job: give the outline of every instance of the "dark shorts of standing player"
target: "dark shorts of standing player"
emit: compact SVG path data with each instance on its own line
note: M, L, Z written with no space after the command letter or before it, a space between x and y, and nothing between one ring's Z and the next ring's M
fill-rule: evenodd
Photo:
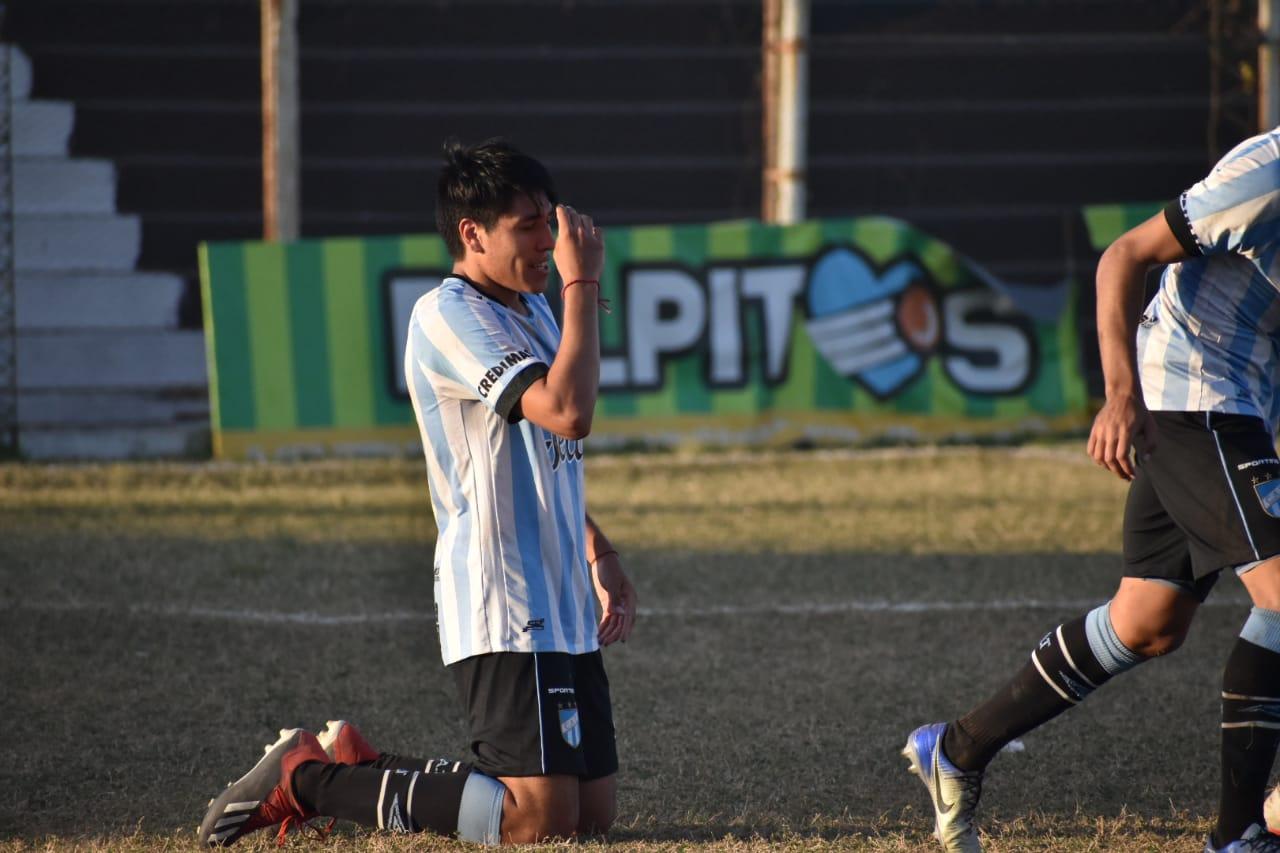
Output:
M1158 427L1159 444L1154 452L1139 462L1138 473L1132 482L1125 509L1123 535L1126 576L1167 582L1204 601L1224 568L1245 571L1262 560L1280 553L1280 464L1269 429L1261 419L1247 415L1200 412L1152 412Z

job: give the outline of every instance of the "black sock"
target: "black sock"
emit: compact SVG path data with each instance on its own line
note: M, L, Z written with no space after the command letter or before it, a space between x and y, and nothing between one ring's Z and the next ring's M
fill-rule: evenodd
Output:
M1108 604L1060 626L1040 640L1026 666L985 702L948 726L943 742L943 753L957 768L967 771L980 770L1011 740L1035 728L1081 701L1115 674L1136 664L1142 659L1119 643L1110 621Z
M305 761L293 773L293 786L300 804L323 816L350 820L366 826L402 832L431 831L448 836L456 834L459 809L466 780L471 771L469 764L441 759L423 760L383 753L375 761L354 765Z
M1266 827L1263 810L1269 776L1280 740L1280 731L1273 727L1280 725L1280 654L1242 638L1236 641L1223 674L1222 727L1222 785L1219 817L1213 840L1216 847L1240 838L1251 823Z

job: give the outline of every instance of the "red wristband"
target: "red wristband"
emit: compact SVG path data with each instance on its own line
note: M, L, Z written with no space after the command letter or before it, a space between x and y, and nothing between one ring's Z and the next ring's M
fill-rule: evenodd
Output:
M595 284L599 289L600 281L592 279L574 279L563 284L561 290L562 298L565 291L574 284ZM597 301L598 307L606 313L611 313L611 305L608 299L597 297Z

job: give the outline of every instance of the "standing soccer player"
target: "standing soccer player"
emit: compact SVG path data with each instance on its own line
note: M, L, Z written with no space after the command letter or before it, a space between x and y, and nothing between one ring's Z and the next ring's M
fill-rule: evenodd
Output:
M409 390L421 432L438 535L434 565L440 641L444 662L454 675L470 728L470 762L411 759L377 751L348 722L332 722L319 739L299 729L284 731L257 766L213 801L199 834L207 843L230 844L252 830L322 815L405 832L428 830L486 843L524 843L606 833L616 815L616 751L609 688L599 647L629 638L636 614L636 594L608 539L585 511L582 440L590 429L598 389L599 355L597 306L604 251L602 236L589 217L558 205L550 176L540 163L499 140L467 148L450 143L438 185L436 223L455 261L453 274L419 300L413 311L404 361ZM563 331L558 328L545 297L552 249L562 285Z
M1107 397L1089 436L1088 453L1098 463L1131 483L1123 523L1124 575L1112 600L1048 632L1034 648L1026 666L992 697L953 722L927 725L912 733L903 752L931 793L938 839L948 851L980 851L974 820L984 769L1005 744L1075 705L1115 675L1179 647L1196 612L1224 569L1239 575L1254 604L1228 659L1222 680L1221 799L1217 823L1205 845L1206 853L1280 852L1280 839L1266 832L1262 805L1280 734L1280 466L1273 438L1280 416L1280 140L1279 129L1250 138L1229 152L1206 177L1151 219L1121 236L1102 254L1097 273L1097 317ZM1145 272L1156 264L1168 264L1156 295L1138 319Z

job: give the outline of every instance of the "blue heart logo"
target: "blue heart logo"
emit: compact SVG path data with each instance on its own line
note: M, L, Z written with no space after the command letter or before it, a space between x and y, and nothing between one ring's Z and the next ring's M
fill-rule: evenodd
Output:
M928 277L916 259L900 259L878 273L864 258L848 249L838 248L825 253L811 268L806 299L810 318L806 326L817 350L838 374L859 382L880 398L891 396L919 373L927 356L940 340L940 325L936 300L927 284Z

